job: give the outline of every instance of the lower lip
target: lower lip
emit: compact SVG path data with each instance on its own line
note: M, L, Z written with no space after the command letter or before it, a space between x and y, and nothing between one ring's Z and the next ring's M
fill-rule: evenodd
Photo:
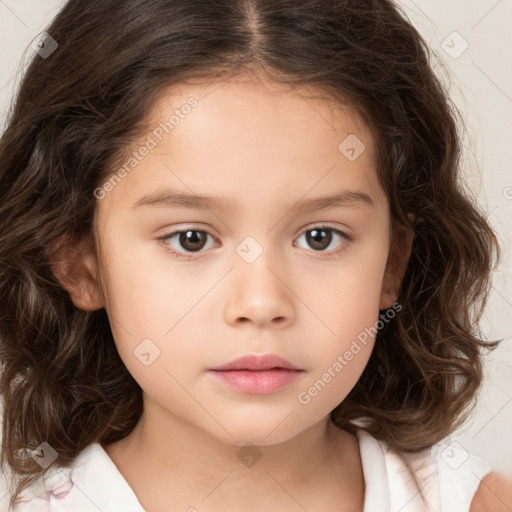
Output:
M249 370L228 370L224 371L218 370L211 370L214 375L228 385L244 393L259 394L271 394L285 387L298 377L302 370L274 369L272 370L251 371Z

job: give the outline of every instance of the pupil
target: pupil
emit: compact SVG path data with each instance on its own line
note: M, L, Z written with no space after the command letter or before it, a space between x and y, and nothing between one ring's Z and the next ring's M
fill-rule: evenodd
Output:
M200 250L204 245L205 237L200 234L199 235L200 231L196 230L189 230L180 234L180 244L188 250Z
M322 250L329 246L330 242L331 242L332 236L331 232L323 229L314 229L307 232L312 234L311 235L307 234L308 242L312 247L317 249ZM322 238L324 239L322 243Z

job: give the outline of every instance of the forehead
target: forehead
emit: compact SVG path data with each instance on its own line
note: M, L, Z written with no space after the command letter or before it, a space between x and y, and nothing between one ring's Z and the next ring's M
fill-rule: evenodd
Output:
M372 150L369 130L351 103L340 94L338 100L329 95L323 90L311 85L295 85L278 83L262 78L256 78L241 76L220 81L180 83L164 89L157 97L144 122L148 129L169 121L175 112L172 130L176 129L186 118L193 117L193 126L197 131L230 127L242 137L246 133L278 133L301 136L307 133L313 145L315 141L315 131L321 135L328 129L341 136L345 132L351 130L367 140L367 149ZM191 115L184 113L193 98L199 104L191 109Z
M292 86L261 80L239 78L222 81L178 84L163 90L143 122L147 132L130 148L135 151L146 146L151 147L108 196L109 201L120 201L132 207L143 196L167 187L187 193L231 198L230 204L236 209L236 202L262 204L262 199L289 203L308 195L316 196L335 191L339 188L365 190L367 194L376 196L380 194L374 161L374 143L370 131L350 105L340 103L311 86ZM121 166L127 161L117 163L112 172Z

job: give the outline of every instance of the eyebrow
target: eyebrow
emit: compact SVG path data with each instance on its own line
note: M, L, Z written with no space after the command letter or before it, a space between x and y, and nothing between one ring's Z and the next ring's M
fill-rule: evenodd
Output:
M133 209L144 207L157 207L219 210L224 211L233 211L235 204L233 201L222 197L191 194L169 190L164 190L153 193L144 195L134 203ZM299 215L335 207L347 207L374 206L373 199L366 193L361 191L345 190L333 195L324 195L316 198L299 201L290 207L290 212Z

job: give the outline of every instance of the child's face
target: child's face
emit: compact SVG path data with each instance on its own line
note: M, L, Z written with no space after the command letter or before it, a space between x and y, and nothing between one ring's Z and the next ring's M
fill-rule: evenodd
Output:
M344 399L360 377L372 350L374 339L363 332L375 326L380 308L391 307L395 298L383 288L390 241L390 217L388 201L378 181L374 163L374 146L368 130L351 114L332 111L328 104L275 85L233 81L208 85L189 85L174 89L153 108L149 131L135 147L137 163L115 186L101 189L95 221L103 258L100 268L106 287L104 302L120 356L145 393L145 399L163 420L177 417L229 443L271 444L289 439L322 420ZM286 386L263 394L232 388L210 370L246 354L278 354L300 369ZM161 203L134 207L144 195L172 193L223 198L230 208L171 207ZM371 204L355 195L338 205L312 211L293 210L297 203L349 191L369 196ZM194 230L189 240L178 235L161 242L158 238L184 228ZM354 146L354 138L337 147L352 133L367 147L355 160L362 146ZM324 225L347 234L351 241L333 231L306 231ZM161 126L175 114L168 135Z

